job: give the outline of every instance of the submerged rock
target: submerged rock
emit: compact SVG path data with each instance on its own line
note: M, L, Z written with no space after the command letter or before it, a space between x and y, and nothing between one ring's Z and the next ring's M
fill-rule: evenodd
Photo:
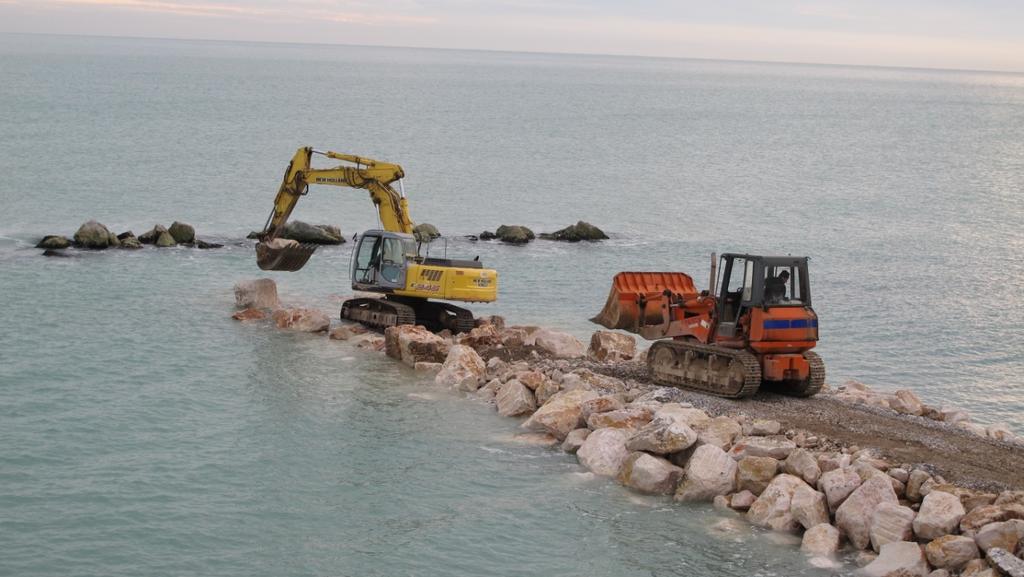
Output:
M48 235L43 237L35 247L40 249L57 250L69 248L72 245L71 240L63 236L57 235Z
M234 285L235 304L237 308L259 308L274 309L279 307L279 301L275 281L267 278L240 281Z
M74 235L74 240L75 244L84 248L97 249L105 249L111 245L111 237L116 238L105 226L93 219L82 224Z
M272 317L277 327L281 329L302 332L325 332L329 329L330 323L329 317L321 311L315 309L303 308L294 308L290 309L277 309L272 313Z
M144 233L138 236L139 242L143 244L155 244L161 234L168 232L166 228L159 224L154 226L151 230Z
M266 318L266 313L260 309L254 308L248 308L235 313L231 316L236 320L242 321L259 320Z
M595 226L584 221L578 221L577 223L552 233L541 233L541 238L549 240L564 241L572 242L601 240L610 238L604 232Z

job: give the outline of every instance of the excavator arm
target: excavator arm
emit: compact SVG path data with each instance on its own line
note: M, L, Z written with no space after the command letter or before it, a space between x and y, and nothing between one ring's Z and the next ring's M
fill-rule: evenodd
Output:
M407 199L390 185L404 177L404 172L399 165L342 153L316 151L309 146L298 150L286 170L271 213L260 236L261 241L256 248L258 266L264 270L299 270L314 253L316 246L276 241L300 198L307 194L310 183L362 189L367 190L378 211L381 224L385 231L412 234L414 225L409 215ZM329 158L350 163L326 169L315 169L311 167L312 154L319 154Z

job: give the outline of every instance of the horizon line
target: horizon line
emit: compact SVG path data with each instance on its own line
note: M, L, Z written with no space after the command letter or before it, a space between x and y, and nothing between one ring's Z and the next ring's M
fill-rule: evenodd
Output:
M757 60L679 56L588 52L512 50L480 48L460 48L428 46L372 44L358 44L327 42L305 42L270 40L248 40L184 37L140 36L104 34L41 32L17 32L0 30L0 34L35 36L117 39L122 40L152 40L174 42L216 42L230 44L251 44L305 46L430 50L456 52L476 52L502 54L518 54L581 57L597 57L712 62L848 68L865 68L938 72L962 72L1024 76L1024 70L1003 70L960 68L950 68L898 65L860 64L820 62L808 62L781 60Z

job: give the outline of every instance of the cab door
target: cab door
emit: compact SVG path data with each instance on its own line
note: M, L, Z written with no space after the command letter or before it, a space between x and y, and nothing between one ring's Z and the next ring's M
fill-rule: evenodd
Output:
M722 275L718 284L720 293L718 297L718 320L716 332L717 338L725 340L735 339L742 336L739 324L740 320L749 309L753 293L754 261L747 257L723 257L720 269Z
M394 289L404 289L406 284L406 261L405 246L401 238L394 238L384 237L382 242L380 260L378 271L378 283L385 288Z
M359 240L351 273L352 284L354 289L373 287L378 286L378 270L383 239L380 235L364 234Z

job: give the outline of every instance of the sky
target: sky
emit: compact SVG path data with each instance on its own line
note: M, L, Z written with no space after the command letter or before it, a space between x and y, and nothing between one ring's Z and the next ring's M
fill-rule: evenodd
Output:
M724 59L989 70L1024 71L1024 0L636 0L628 3L603 0L247 0L0 0L0 32L44 33L169 38L371 45Z

